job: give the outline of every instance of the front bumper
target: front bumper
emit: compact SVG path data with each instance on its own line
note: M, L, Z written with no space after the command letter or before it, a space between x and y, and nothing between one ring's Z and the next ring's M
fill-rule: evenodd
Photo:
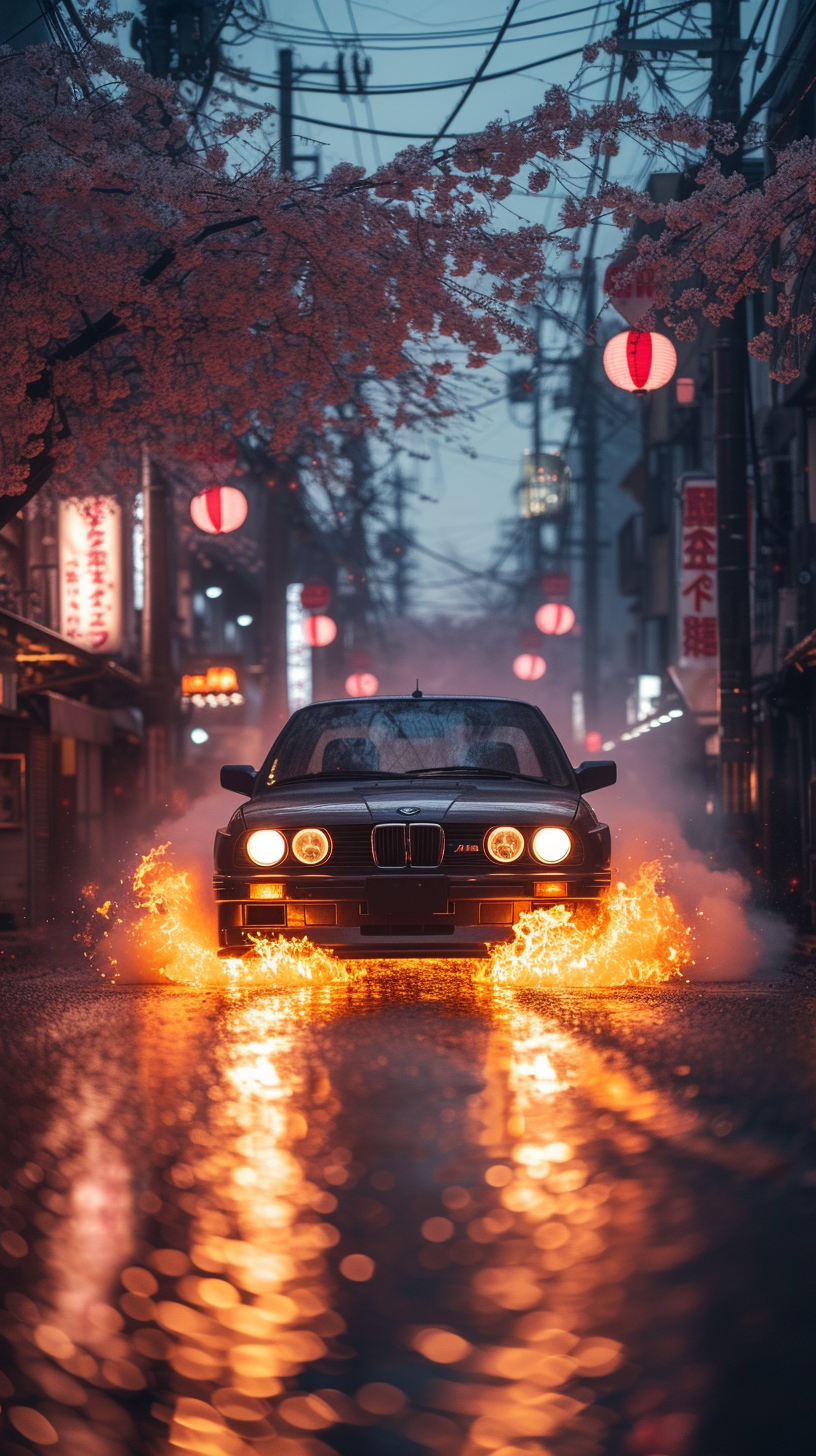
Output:
M424 875L396 872L374 876L344 877L313 874L306 878L267 875L215 876L214 885L218 910L219 954L243 954L259 938L307 939L312 943L336 950L343 958L487 956L491 945L512 939L514 925L522 912L554 905L599 901L610 887L610 870L589 872L577 869L513 879L500 873L487 876L448 876L431 872ZM266 894L274 888L277 899L253 898L251 888Z

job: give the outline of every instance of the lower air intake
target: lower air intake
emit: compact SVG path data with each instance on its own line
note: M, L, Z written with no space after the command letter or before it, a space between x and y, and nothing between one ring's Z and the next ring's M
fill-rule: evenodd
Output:
M444 852L444 835L440 825L425 823L411 824L409 831L410 841L410 857L412 866L432 868L440 865Z
M385 824L375 826L372 835L372 845L375 862L379 867L394 868L401 868L405 866L407 857L406 846L406 827L402 824Z

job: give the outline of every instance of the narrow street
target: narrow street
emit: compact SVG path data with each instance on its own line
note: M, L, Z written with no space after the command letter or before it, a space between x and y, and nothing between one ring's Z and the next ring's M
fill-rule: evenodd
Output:
M464 965L404 963L305 991L222 993L156 986L107 987L94 973L26 968L24 961L0 982L4 1052L1 1075L3 1330L14 1356L0 1382L7 1456L42 1448L77 1456L186 1450L237 1456L311 1456L419 1453L579 1456L765 1456L809 1450L814 1421L812 1220L816 1186L815 986L805 971L768 982L537 993L493 988Z

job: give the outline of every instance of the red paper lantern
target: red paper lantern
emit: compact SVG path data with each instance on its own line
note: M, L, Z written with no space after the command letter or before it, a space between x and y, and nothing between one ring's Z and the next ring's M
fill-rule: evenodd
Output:
M325 583L319 582L306 583L301 592L301 606L308 611L321 611L327 607L331 599L331 590Z
M590 731L586 733L585 740L586 750L593 753L601 751L603 742L601 733L597 731Z
M517 656L514 660L512 666L514 674L520 679L526 681L534 681L540 679L546 672L546 662L540 655L533 653L524 653Z
M350 675L345 682L345 690L348 695L355 698L372 696L376 694L379 686L378 680L371 672L358 672Z
M334 641L337 635L337 625L332 618L322 615L314 615L304 618L302 626L304 640L307 645L313 647L324 647Z
M563 635L571 631L575 623L575 612L570 606L562 603L546 603L539 608L535 615L535 621L539 631L547 635Z
M643 394L660 388L670 380L675 371L677 363L676 351L670 340L654 332L643 332L632 329L613 336L604 348L603 363L607 376L614 385L628 392Z
M190 503L190 515L195 525L204 532L215 534L225 534L238 529L244 522L247 516L248 506L246 496L238 489L229 485L210 489L194 497Z

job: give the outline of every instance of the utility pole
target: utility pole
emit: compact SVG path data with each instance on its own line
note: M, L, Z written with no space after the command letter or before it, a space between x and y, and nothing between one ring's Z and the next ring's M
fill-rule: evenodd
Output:
M275 464L267 483L266 502L264 578L262 600L264 689L264 731L271 742L289 717L287 668L287 587L289 583L289 540L291 516L292 484L298 484L293 469L286 461Z
M172 508L164 478L151 460L148 450L143 447L141 465L141 487L143 502L144 593L141 629L141 673L143 684L142 698L146 722L146 797L149 805L159 807L167 802L169 794L169 770L175 760L177 715L176 706L177 676L173 625L177 614L175 594L171 589L172 565L170 551L170 513Z
M715 475L717 488L718 606L719 628L720 811L727 840L747 853L752 841L751 779L753 762L751 637L746 422L747 337L744 302L720 323L713 346ZM746 51L740 35L740 0L711 0L711 39L621 37L618 51L653 54L690 52L711 57L710 95L712 120L738 125L741 119L741 64ZM740 148L719 160L726 176L739 170L743 156ZM755 114L763 91L761 87L747 113Z
M278 61L279 69L280 159L279 163L281 173L294 173L293 135L293 92L294 84L293 61L293 51L287 47L279 51Z
M584 261L583 289L585 342L579 376L583 398L580 412L583 491L583 606L582 639L584 712L587 731L598 731L600 713L599 694L599 553L598 530L598 479L597 350L591 332L595 318L595 264L591 256Z
M394 491L394 532L396 539L394 550L394 608L397 618L403 618L407 615L408 597L408 576L406 555L405 504L406 482L398 464L395 470L393 485Z
M751 780L753 753L751 698L752 685L747 460L745 407L747 354L745 308L742 302L720 325L713 345L715 468L717 491L720 746L720 809L727 837L746 851L751 844ZM740 44L740 0L711 0L712 61L710 90L712 119L736 125L740 118L740 78L742 51ZM722 159L723 172L732 173L740 168L742 150Z
M294 174L296 162L308 162L313 165L315 178L320 176L320 151L309 154L295 154L293 138L293 110L295 85L298 79L305 74L325 72L325 67L300 67L296 72L294 66L294 52L289 48L282 48L278 54L279 114L279 132L280 170L282 174Z
M542 462L541 380L542 372L542 309L537 305L535 311L535 326L536 354L531 378L532 390L532 437L533 449L532 478L534 483L538 481ZM528 523L530 550L530 592L533 607L540 596L542 567L541 538L541 518L536 511L531 510Z

